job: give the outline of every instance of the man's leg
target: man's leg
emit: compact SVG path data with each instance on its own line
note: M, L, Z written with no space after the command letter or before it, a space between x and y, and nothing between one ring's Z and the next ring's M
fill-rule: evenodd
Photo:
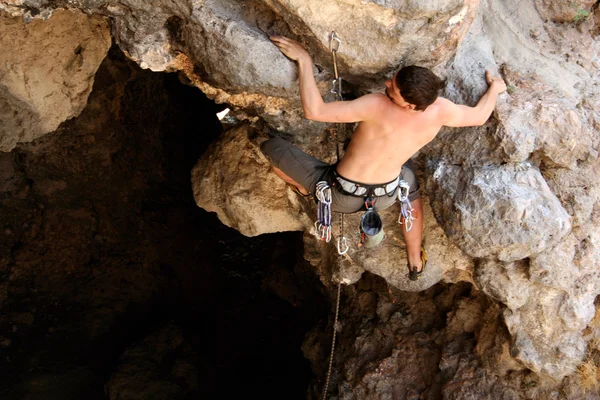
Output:
M289 184L297 188L299 193L307 195L315 188L315 184L322 174L325 168L329 165L309 155L291 143L281 138L277 137L261 143L260 148L263 153L271 163L275 174Z
M412 267L417 267L417 271L421 271L423 267L421 259L421 250L423 226L423 207L421 197L411 202L412 205L418 217L413 222L412 228L408 233L406 230L406 224L404 224L402 230L405 240L409 265Z
M285 182L294 186L298 189L298 191L304 195L308 195L309 193L307 189L305 188L300 184L295 181L279 169L273 166L273 172L279 177L285 181Z

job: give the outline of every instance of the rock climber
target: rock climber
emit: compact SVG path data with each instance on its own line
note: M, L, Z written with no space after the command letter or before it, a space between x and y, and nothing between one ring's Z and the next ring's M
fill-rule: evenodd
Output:
M272 35L271 40L285 56L298 63L300 96L305 116L309 120L337 123L350 123L359 122L344 155L337 165L330 165L310 156L291 143L280 138L273 138L261 144L261 149L273 165L275 173L302 195L308 196L315 193L315 187L318 181L327 180L330 184L337 181L332 192L332 211L344 213L354 213L364 208L366 191L375 194L375 209L382 210L393 204L401 175L411 186L409 198L418 216L411 230L403 229L406 245L410 280L418 279L424 268L424 258L422 249L423 211L418 182L408 162L411 156L436 137L442 126L456 127L481 126L486 122L495 107L497 96L507 89L502 77L494 76L487 70L485 76L489 88L474 107L456 104L438 95L443 85L441 79L428 69L416 66L403 67L389 80L385 81L385 93L371 93L350 101L324 102L313 75L313 63L311 57L301 44L291 39Z

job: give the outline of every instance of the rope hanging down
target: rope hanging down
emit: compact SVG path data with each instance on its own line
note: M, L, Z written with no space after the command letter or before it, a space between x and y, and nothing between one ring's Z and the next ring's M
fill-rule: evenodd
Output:
M336 334L338 327L338 320L340 303L341 287L341 281L338 285L336 305L334 324L333 329L332 344L329 363L327 376L323 393L322 400L326 400L332 369L333 360L336 341Z
M342 81L339 77L336 55L342 42L334 31L332 31L329 38L330 42L330 49L333 58L334 74L335 78L332 83L331 93L335 94L336 101L342 101ZM339 281L338 286L334 321L332 337L332 343L326 380L321 399L325 400L327 396L332 370L338 325L339 311L340 305L341 287L342 283ZM340 212L340 235L337 240L337 249L340 256L346 254L349 249L348 241L344 234L344 214ZM336 143L336 148L338 159L340 159L339 149ZM329 202L329 217L331 214L331 206ZM331 189L328 185L329 195L331 195ZM319 198L319 211L321 208L321 202ZM329 231L329 239L331 236L330 229ZM315 227L318 225L315 222ZM317 190L317 197L319 196Z

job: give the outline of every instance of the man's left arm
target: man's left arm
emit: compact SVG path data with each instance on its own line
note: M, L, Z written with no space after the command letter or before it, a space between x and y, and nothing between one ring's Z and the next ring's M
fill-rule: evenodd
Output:
M497 96L506 90L506 85L502 78L493 75L488 71L486 71L486 80L489 85L487 92L482 96L475 107L471 107L463 105L458 105L446 99L441 98L442 106L442 122L444 126L455 127L482 126L487 121L494 109L496 104Z

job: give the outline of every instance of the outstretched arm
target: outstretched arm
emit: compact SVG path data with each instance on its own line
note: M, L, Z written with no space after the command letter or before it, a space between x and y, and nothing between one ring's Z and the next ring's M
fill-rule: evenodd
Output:
M486 71L486 80L489 86L488 90L481 98L475 107L471 107L463 105L458 105L446 99L442 99L443 109L442 121L444 126L455 127L480 126L485 124L495 107L497 96L506 90L506 85L501 77L491 75L490 71Z
M365 120L373 116L373 112L377 107L377 97L368 95L352 101L337 101L325 103L322 98L313 75L313 63L311 58L307 51L297 42L289 38L278 36L272 36L271 39L276 46L281 50L284 55L298 63L299 71L299 77L300 95L304 112L307 119L324 122L357 122Z

